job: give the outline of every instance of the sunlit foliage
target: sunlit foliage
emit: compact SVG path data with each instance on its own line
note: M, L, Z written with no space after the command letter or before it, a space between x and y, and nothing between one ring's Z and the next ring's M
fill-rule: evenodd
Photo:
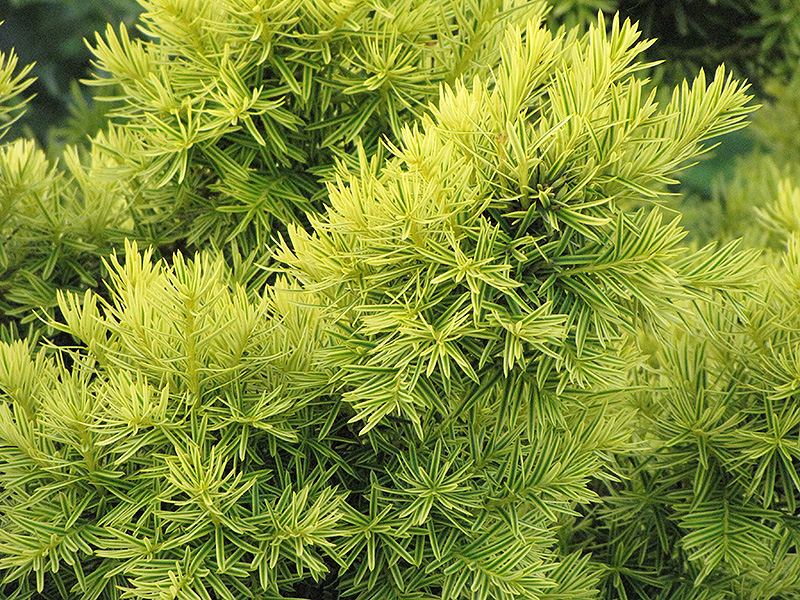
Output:
M689 250L679 219L661 207L661 191L714 138L742 127L751 109L746 87L721 68L678 86L664 103L642 75L647 42L632 22L600 15L586 28L548 28L543 4L520 2L359 2L148 0L142 22L147 42L112 27L96 39L97 85L120 96L112 123L83 151L67 149L61 167L24 139L1 148L5 260L20 278L6 293L5 314L44 320L54 342L7 338L0 343L0 595L10 599L127 599L590 600L594 598L790 598L800 591L797 513L800 412L797 408L800 253L794 214L800 195L788 179L758 218L774 249L763 256L732 241Z

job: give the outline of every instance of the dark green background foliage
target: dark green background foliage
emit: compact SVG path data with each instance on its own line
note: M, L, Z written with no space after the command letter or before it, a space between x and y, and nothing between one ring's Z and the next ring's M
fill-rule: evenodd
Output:
M78 80L89 76L91 53L83 39L92 37L95 31L103 29L107 23L125 22L130 28L135 22L142 8L133 0L1 0L0 5L0 19L5 23L0 29L0 46L5 50L14 49L22 64L36 63L33 72L36 79L29 91L36 94L26 115L12 135L21 135L28 132L41 142L52 142L65 127L69 127L70 141L81 142L80 135L93 134L103 124L102 115L90 110L88 106L80 110L89 95L73 86ZM70 114L79 111L81 118L69 121Z
M654 48L662 60L668 61L666 67L675 76L690 77L699 67L710 68L723 62L737 74L750 80L759 92L763 92L763 83L768 76L790 77L800 57L800 5L791 0L668 0L661 2L642 0L619 0L616 5L618 11L639 21L645 35L659 39Z
M146 0L137 4L63 1L2 4L9 18L0 31L40 61L38 89L8 51L0 60L0 326L0 597L14 599L130 599L587 600L593 599L790 600L800 597L800 474L800 218L800 109L795 76L800 11L791 0L689 2L442 0ZM96 71L89 76L83 45L64 33L72 22L86 25ZM32 89L61 108L23 110ZM89 77L88 86L73 89L72 117L63 108L72 79ZM685 171L719 140L726 140L713 159ZM757 102L764 103L747 135L740 131Z

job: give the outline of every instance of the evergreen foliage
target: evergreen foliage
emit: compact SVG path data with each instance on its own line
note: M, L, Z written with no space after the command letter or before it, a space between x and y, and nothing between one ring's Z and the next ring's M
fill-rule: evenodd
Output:
M653 353L649 368L637 374L636 381L644 391L636 394L640 418L636 433L647 451L624 460L629 478L621 485L612 482L604 496L605 505L593 508L590 531L574 533L567 548L591 550L594 558L612 567L606 589L608 598L796 598L799 592L797 506L800 493L798 470L800 423L795 395L798 383L798 304L797 289L800 240L795 231L784 241L787 249L770 256L757 278L757 290L716 303L698 303L685 320ZM800 195L796 189L791 194L796 206Z
M33 64L34 81L29 91L33 96L24 117L15 125L12 136L30 135L44 144L50 145L66 137L75 143L82 143L86 134L94 134L103 125L102 112L87 102L89 95L75 85L77 80L89 75L91 54L83 40L108 22L117 23L124 20L129 26L135 22L141 9L135 0L0 0L0 17L4 23L0 30L0 50L13 48L23 64ZM72 119L71 114L80 106L84 108L81 119Z
M32 67L28 65L16 73L18 60L15 54L0 53L0 135L5 135L8 129L22 114L22 110L27 102L18 98L19 94L25 91L32 83L30 79L26 78Z
M738 156L732 163L727 177L714 177L709 183L710 197L704 198L691 194L675 198L673 204L683 215L683 222L696 240L732 240L738 238L751 247L769 247L776 250L785 248L787 237L799 231L796 215L797 200L793 198L800 183L800 121L797 116L800 112L800 77L795 76L786 81L775 78L767 80L766 87L771 95L754 117L750 130L757 143L751 152Z
M5 314L29 316L32 309L55 307L55 288L82 289L103 277L100 258L107 257L111 247L90 231L53 215L74 209L107 218L106 229L118 247L124 236L161 249L167 256L177 248L230 247L232 252L263 254L270 237L290 223L304 223L306 213L322 210L323 178L337 160L347 160L357 136L371 153L379 152L381 135L395 136L404 123L420 115L439 94L439 85L486 72L498 61L503 29L512 23L522 23L543 13L543 4L526 0L490 0L440 3L392 2L383 7L362 2L324 3L308 0L287 0L276 3L228 1L211 3L143 1L142 29L150 39L131 38L124 26L107 28L104 37L97 36L94 51L100 75L90 83L100 87L101 100L115 101L111 125L93 138L89 151L67 149L66 189L49 191L43 205L54 202L63 210L48 207L49 219L39 214L30 227L52 233L32 257L6 267ZM40 177L32 175L21 183L39 188ZM95 265L85 273L75 274L74 264ZM94 182L90 192L82 188L85 181Z
M586 27L547 27L545 5L517 0L447 1L145 0L142 40L112 26L96 40L97 86L116 99L111 123L84 150L69 146L57 163L22 138L0 147L3 340L0 344L0 596L11 599L371 599L522 600L793 598L800 595L798 500L800 243L795 218L800 192L788 178L759 212L766 253L726 240L690 249L684 230L662 205L662 189L715 138L744 126L751 98L723 67L665 94L644 78L648 46L634 23L600 14ZM26 73L2 57L0 87L7 122L18 114ZM17 323L44 319L43 340L17 335ZM575 2L554 18L582 24L588 2Z
M793 0L667 0L660 2L644 0L618 0L613 8L639 21L644 34L659 39L656 45L659 57L666 60L665 68L668 78L689 77L700 68L710 68L723 62L740 77L747 77L763 92L762 84L770 77L788 78L792 76L800 59L800 5Z
M91 84L109 86L123 96L124 105L113 113L121 126L95 143L122 161L130 184L131 209L140 223L149 228L147 242L178 242L201 247L226 244L234 239L247 249L263 246L277 227L305 220L305 213L321 210L321 179L337 159L346 160L357 136L371 154L378 151L381 135L396 136L405 122L420 115L439 94L439 85L485 72L498 61L502 31L512 23L524 23L542 13L542 4L525 0L485 0L471 4L453 0L440 3L394 2L383 5L362 2L324 3L308 0L269 3L226 0L218 3L144 1L143 30L153 41L132 40L124 28L117 32L111 26L95 48L98 69L107 74Z

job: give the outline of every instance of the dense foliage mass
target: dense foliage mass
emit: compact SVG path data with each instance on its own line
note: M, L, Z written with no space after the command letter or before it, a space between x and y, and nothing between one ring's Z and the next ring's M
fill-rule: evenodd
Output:
M12 599L244 599L312 598L494 600L626 598L786 600L800 596L799 501L800 286L799 187L788 175L790 162L774 163L778 192L762 202L743 245L716 220L694 230L708 245L687 245L680 219L663 207L663 191L712 139L740 128L751 110L747 87L720 68L666 92L648 82L647 42L631 21L599 15L584 29L586 1L554 6L550 17L576 26L553 28L546 5L519 0L342 2L149 0L142 3L144 40L112 27L94 41L100 93L115 99L110 123L84 148L68 147L56 163L28 139L0 146L0 293L5 327L0 345L0 595ZM27 74L0 56L0 94L6 123L20 115ZM767 110L789 114L790 93L775 84L780 101Z
M379 152L381 135L396 137L404 123L416 117L438 96L440 85L487 72L497 62L504 29L542 14L542 4L525 0L389 4L379 10L365 2L323 3L313 1L265 3L229 1L210 3L144 1L143 30L153 39L141 40L110 26L93 49L101 76L93 82L107 99L121 99L108 128L97 135L88 150L67 149L63 160L68 168L44 179L41 173L22 174L15 194L3 200L10 210L27 216L20 225L19 256L5 268L4 314L26 319L34 307L55 307L55 288L94 286L102 272L99 259L128 237L160 248L168 255L177 248L233 247L233 253L262 253L272 234L291 223L304 222L306 213L322 210L323 177L337 161L352 155L356 137L372 153ZM53 168L31 144L10 148L7 162L26 165L33 161L48 174Z

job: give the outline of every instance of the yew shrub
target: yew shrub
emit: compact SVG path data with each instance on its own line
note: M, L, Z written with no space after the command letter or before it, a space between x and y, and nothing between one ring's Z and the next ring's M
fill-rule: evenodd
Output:
M8 599L243 599L314 598L491 600L625 598L792 598L800 594L799 536L800 376L800 244L789 217L800 198L791 183L759 213L774 242L764 253L731 241L690 246L679 218L663 206L665 187L717 137L742 127L752 109L746 87L721 69L680 85L667 98L647 80L641 55L649 46L632 22L600 16L585 30L548 27L543 4L518 0L341 2L152 0L143 2L143 41L111 28L95 42L100 92L118 102L106 129L53 164L31 141L10 141L0 148L2 298L5 323L0 353L0 593ZM26 83L4 57L0 90L15 98Z

